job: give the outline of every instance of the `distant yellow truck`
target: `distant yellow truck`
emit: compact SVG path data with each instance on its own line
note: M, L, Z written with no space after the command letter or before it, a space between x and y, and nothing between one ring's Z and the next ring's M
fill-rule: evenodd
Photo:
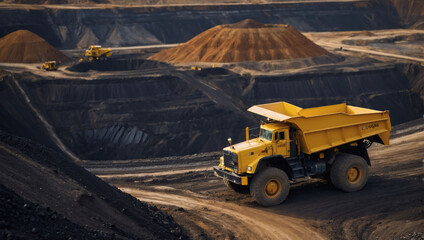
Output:
M391 125L388 111L379 111L342 104L303 109L285 102L278 102L253 106L247 110L267 118L267 122L261 124L258 138L249 139L249 130L246 128L246 141L232 145L230 138L230 146L223 149L223 155L220 160L219 166L214 167L215 175L222 178L227 186L236 191L244 191L249 190L255 201L264 206L271 206L279 204L285 200L289 192L290 184L311 177L328 177L336 188L348 192L357 191L363 188L367 181L370 162L367 149L373 142L389 145Z
M47 61L42 64L40 68L45 71L54 71L58 70L57 64L56 61Z
M85 57L87 57L88 61L99 60L105 60L111 56L112 54L112 50L109 48L103 48L102 46L98 45L91 45L85 52Z

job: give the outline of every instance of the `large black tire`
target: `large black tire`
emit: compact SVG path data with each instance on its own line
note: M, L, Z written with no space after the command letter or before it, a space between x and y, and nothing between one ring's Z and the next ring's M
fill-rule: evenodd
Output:
M368 177L368 166L366 161L362 157L355 155L343 153L337 154L336 160L332 166L330 174L331 176L331 181L334 186L339 189L346 192L352 192L360 190L364 187L367 181Z
M239 193L247 193L249 192L249 188L248 186L240 185L234 183L227 180L228 179L223 179L224 182L227 187L232 190Z
M271 167L266 167L256 174L255 175L250 186L250 193L254 200L261 205L266 206L272 206L277 205L283 202L287 198L290 188L289 180L287 174L283 171L277 168Z

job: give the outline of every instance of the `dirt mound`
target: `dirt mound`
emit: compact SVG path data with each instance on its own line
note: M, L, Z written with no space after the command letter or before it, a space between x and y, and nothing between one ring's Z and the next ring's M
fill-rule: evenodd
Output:
M266 25L262 23L256 21L252 19L246 19L244 20L233 24L227 25L227 27L232 28L261 28L266 27Z
M14 239L69 239L114 239L175 239L184 238L181 228L174 222L172 218L157 209L139 201L132 197L109 185L62 155L26 139L16 137L0 131L0 166L2 170L0 176L0 236L10 236Z
M11 33L0 39L0 62L21 63L37 63L46 61L51 60L62 62L66 62L70 61L70 59L47 42L42 38L35 34L29 31L25 30L19 30Z
M328 54L328 52L311 41L290 25L265 25L250 19L245 20L231 25L220 25L212 28L198 35L182 45L169 49L164 50L150 57L150 59L161 61L178 63L199 62L234 62L255 61L284 59L307 58L319 56Z

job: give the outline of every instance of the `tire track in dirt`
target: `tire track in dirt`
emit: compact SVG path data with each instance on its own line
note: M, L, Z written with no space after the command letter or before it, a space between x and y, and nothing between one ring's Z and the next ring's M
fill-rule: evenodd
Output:
M203 218L209 219L218 224L224 229L231 231L236 239L305 239L305 236L310 239L326 239L313 230L301 219L279 215L259 209L247 206L243 206L232 203L203 199L195 195L191 196L177 194L165 192L152 191L129 188L120 188L121 190L130 194L142 201L162 205L170 205L183 208L187 210L191 210L195 211Z

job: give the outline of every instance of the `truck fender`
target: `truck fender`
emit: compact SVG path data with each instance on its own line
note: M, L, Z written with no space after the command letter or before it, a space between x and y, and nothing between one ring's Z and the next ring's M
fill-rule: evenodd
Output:
M259 160L256 168L254 174L255 174L261 170L263 168L268 166L270 167L274 167L278 168L282 170L287 174L289 178L293 178L293 173L291 168L286 159L281 155L273 155L265 157L264 157Z
M371 165L371 164L367 149L366 148L365 143L361 140L359 141L357 141L357 146L352 147L348 144L339 147L340 152L342 152L350 154L357 155L365 159L365 160L370 167Z
M326 155L330 156L326 159L326 163L330 165L332 165L334 162L336 158L336 154L337 156L336 152L332 151L328 151L328 154L326 151Z

